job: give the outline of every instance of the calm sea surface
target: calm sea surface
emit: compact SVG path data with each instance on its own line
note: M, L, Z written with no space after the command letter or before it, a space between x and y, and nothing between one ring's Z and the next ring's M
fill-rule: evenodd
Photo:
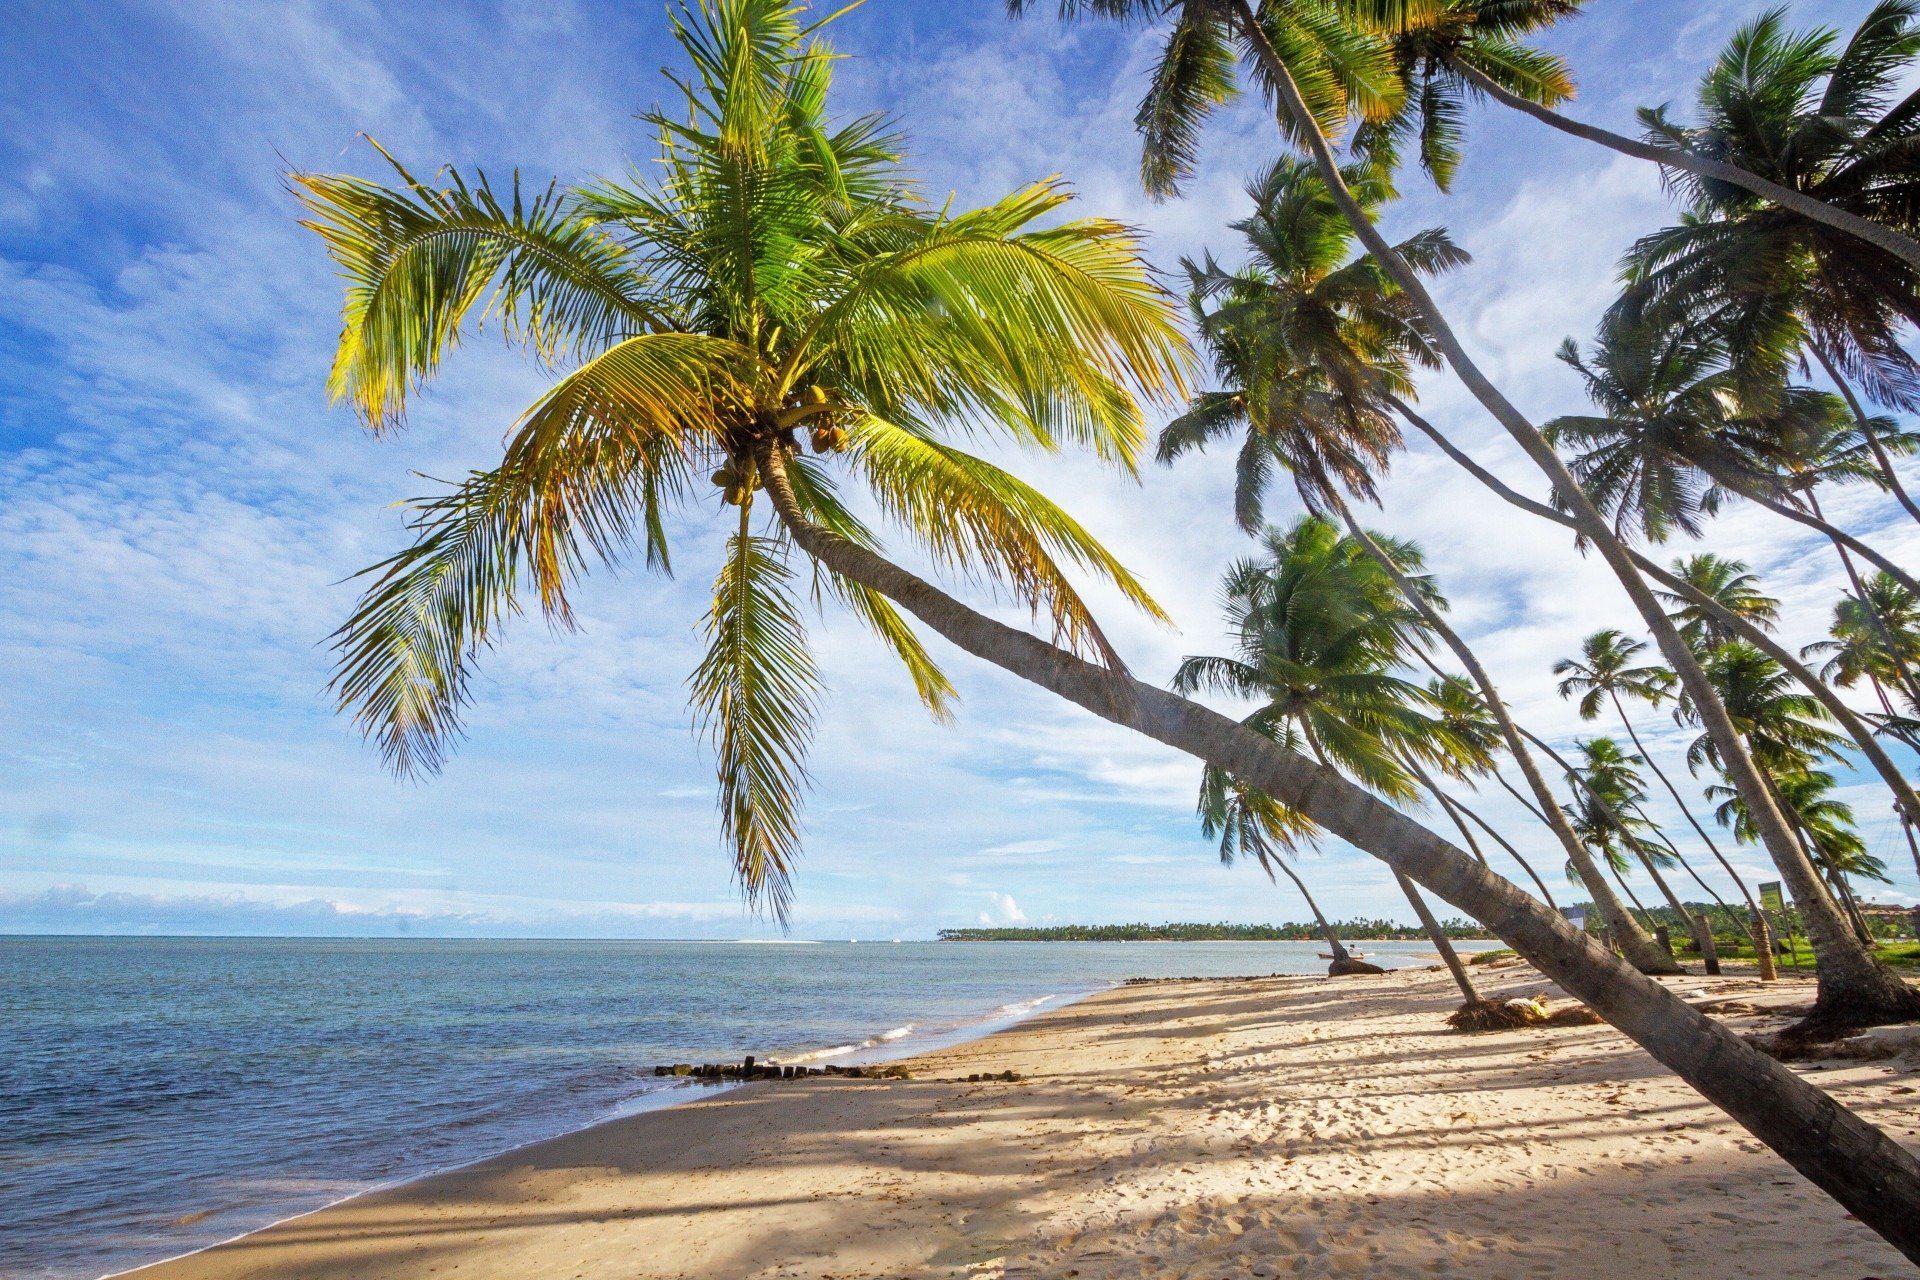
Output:
M1128 977L1323 972L1314 944L743 944L679 942L0 938L0 1277L92 1277L203 1246L383 1182L405 1179L686 1095L689 1086L654 1079L653 1063L845 1051L831 1060L896 1056L976 1034ZM1384 964L1407 963L1427 948L1413 943L1368 946Z

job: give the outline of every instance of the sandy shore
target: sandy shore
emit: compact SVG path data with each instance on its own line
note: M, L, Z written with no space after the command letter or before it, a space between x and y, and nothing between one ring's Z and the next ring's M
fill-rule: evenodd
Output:
M1457 999L1444 973L1418 970L1360 979L1287 978L1138 985L1107 992L974 1043L913 1060L914 1080L760 1083L560 1138L486 1163L340 1204L206 1252L133 1273L145 1280L466 1276L495 1278L1058 1277L1667 1277L1911 1276L1906 1262L1617 1033L1598 1026L1459 1037L1440 1024ZM1907 1142L1920 1138L1920 1057L1801 1065L1823 1085ZM1546 986L1529 968L1484 972L1486 994L1534 993ZM1748 979L1691 979L1673 984L1692 999L1759 992ZM1011 1070L1021 1081L967 1084L966 1074ZM1806 988L1779 983L1767 999L1809 998Z

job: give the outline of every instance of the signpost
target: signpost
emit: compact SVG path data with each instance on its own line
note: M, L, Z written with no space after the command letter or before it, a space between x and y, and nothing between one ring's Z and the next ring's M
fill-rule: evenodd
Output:
M1797 937L1793 927L1792 917L1786 916L1787 905L1781 881L1762 882L1759 886L1760 901L1764 910L1780 914L1786 922L1791 956L1794 966L1799 967L1797 951Z

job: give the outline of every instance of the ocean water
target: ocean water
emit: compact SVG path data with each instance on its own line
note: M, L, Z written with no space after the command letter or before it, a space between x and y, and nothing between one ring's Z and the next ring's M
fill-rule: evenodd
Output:
M1323 972L1316 944L722 943L594 941L0 938L0 1277L91 1278L204 1246L376 1185L450 1167L647 1106L669 1104L699 1087L652 1077L655 1062L737 1060L742 1053L846 1061L907 1054L1006 1025L1027 1014L1131 977ZM1367 951L1386 965L1413 962L1426 944L1369 944Z

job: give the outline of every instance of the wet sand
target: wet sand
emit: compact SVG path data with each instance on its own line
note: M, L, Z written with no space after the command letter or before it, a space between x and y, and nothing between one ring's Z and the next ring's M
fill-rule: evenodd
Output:
M913 1080L761 1082L589 1129L440 1176L357 1198L198 1254L134 1272L143 1280L331 1280L336 1277L679 1278L1080 1277L1621 1277L1905 1276L1912 1267L1626 1039L1604 1026L1457 1036L1441 1022L1458 998L1444 973L1417 969L1372 978L1176 982L1120 987L972 1043L907 1061ZM1905 1142L1920 1145L1920 1054L1797 1066ZM1810 1000L1807 984L1734 978L1670 980L1689 999ZM1554 992L1518 963L1475 969L1484 994ZM1009 1070L1021 1080L967 1083L966 1075Z

